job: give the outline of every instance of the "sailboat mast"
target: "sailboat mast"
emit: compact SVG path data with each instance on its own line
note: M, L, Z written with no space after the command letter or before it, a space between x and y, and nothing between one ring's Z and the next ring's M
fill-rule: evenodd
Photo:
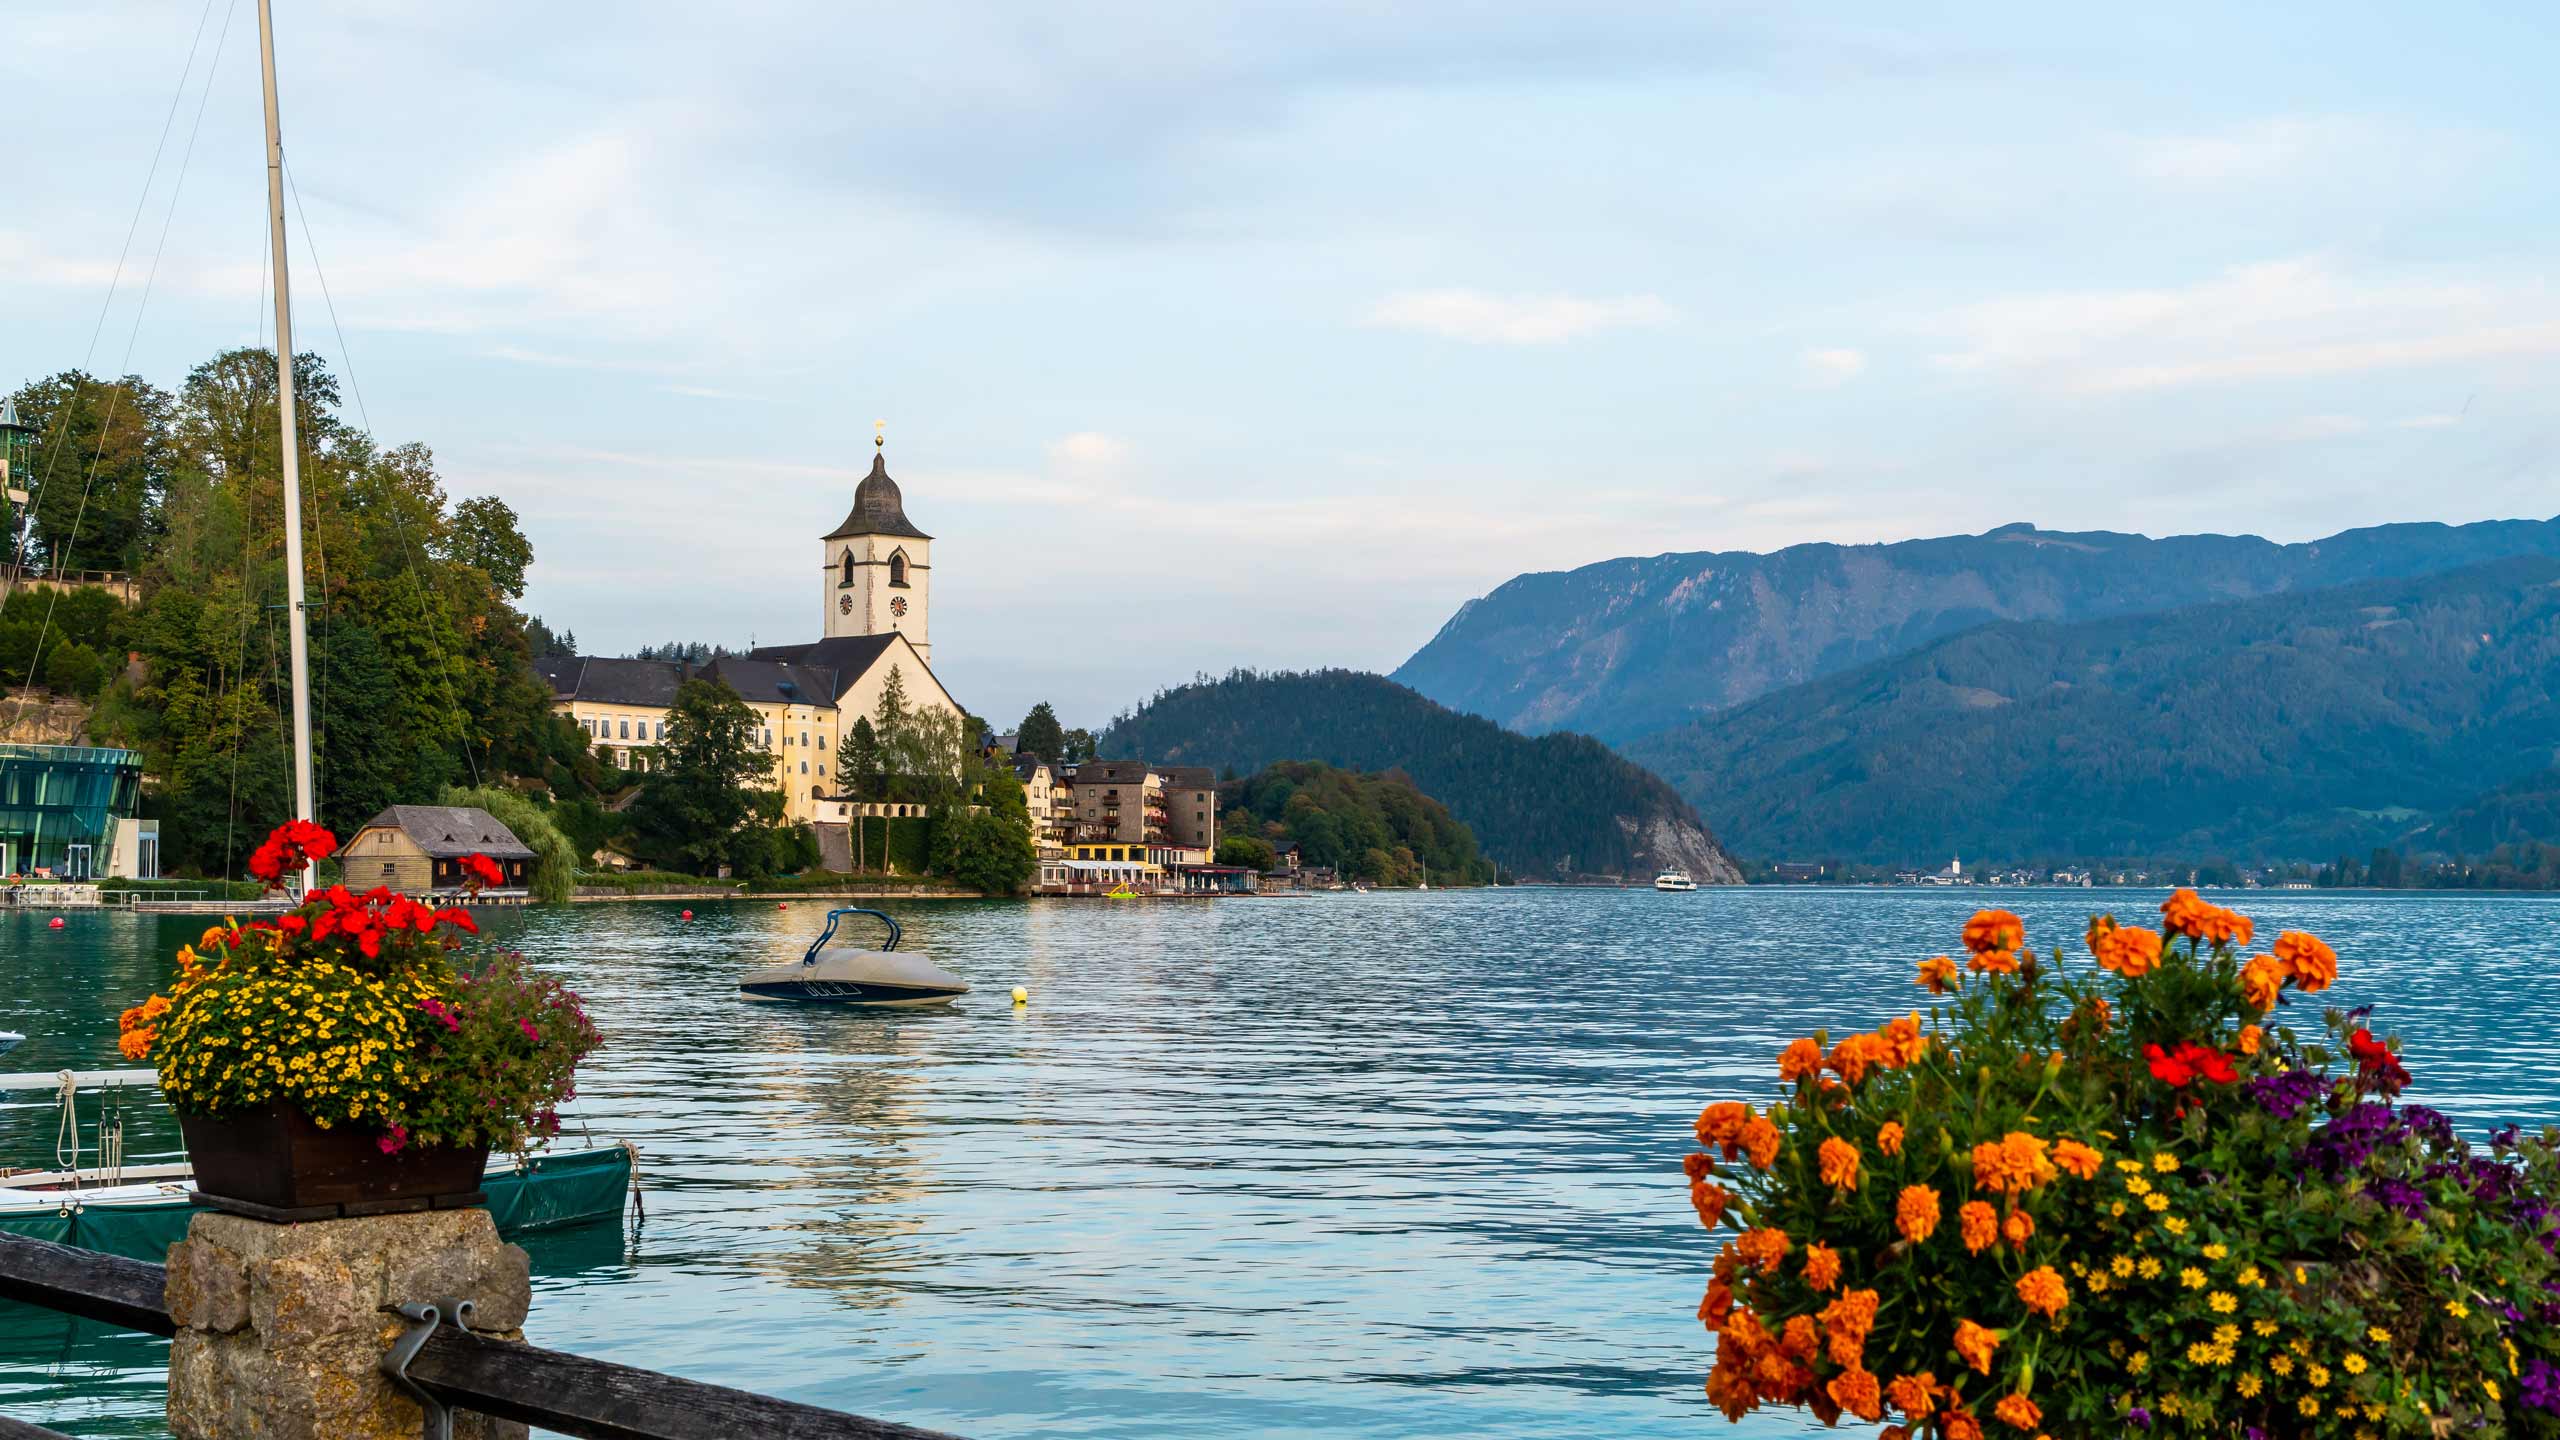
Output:
M275 344L278 374L289 640L293 706L293 748L295 817L306 821L316 819L299 455L298 418L288 278L284 177L270 0L258 0L267 162L267 184L275 314ZM306 866L302 889L309 890L309 872Z

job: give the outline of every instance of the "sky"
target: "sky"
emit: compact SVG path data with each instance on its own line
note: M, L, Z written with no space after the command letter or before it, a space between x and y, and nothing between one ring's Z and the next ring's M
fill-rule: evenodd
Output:
M2313 537L2354 525L2560 513L2560 96L2545 74L2556 23L2541 5L1684 5L1463 3L595 4L276 0L285 144L302 211L292 243L298 343L351 374L378 439L427 442L452 493L503 496L537 548L526 606L597 654L664 640L779 643L817 634L822 551L885 420L890 467L933 547L935 670L966 705L1003 725L1042 698L1089 726L1201 671L1399 664L1463 602L1514 576L1633 554L1889 540L2004 525ZM10 204L0 208L0 386L78 365L172 384L220 347L263 340L265 250L254 0L14 6L0 63L12 130Z

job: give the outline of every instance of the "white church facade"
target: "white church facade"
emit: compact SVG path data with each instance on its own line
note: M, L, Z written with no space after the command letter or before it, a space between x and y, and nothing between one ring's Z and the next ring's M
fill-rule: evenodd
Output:
M545 657L535 666L552 687L554 709L580 725L598 751L625 769L649 770L678 687L695 675L723 680L755 711L789 820L805 823L846 824L858 806L845 792L839 763L845 738L859 718L874 715L894 674L910 711L939 710L966 715L930 668L931 537L910 521L882 453L876 450L871 470L855 487L853 503L843 522L821 538L821 639L803 643L757 647L743 656L722 656L696 668L678 662L597 657Z

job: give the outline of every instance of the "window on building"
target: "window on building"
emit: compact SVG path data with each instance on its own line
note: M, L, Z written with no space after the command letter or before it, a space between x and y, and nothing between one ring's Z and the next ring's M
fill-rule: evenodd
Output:
M818 735L817 742L817 748L823 752L828 748L826 736L822 732Z
M842 556L840 585L850 587L855 583L857 566L853 551L849 547Z
M773 733L770 728L766 728L762 731L763 743L767 748L771 748L773 744Z
M901 551L892 553L889 562L889 584L894 587L904 588L908 586L908 565L905 557Z
M620 721L620 733L618 738L626 739L631 738L631 722L626 718Z
M809 762L805 759L800 762L800 773L806 775L809 771Z
M655 739L664 740L666 733L666 723L663 719L655 723Z

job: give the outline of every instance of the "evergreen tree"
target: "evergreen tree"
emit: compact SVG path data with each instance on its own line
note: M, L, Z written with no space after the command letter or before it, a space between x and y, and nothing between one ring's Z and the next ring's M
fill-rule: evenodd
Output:
M1044 701L1035 704L1020 723L1015 753L1036 757L1052 765L1060 763L1066 742L1066 734L1049 703Z
M976 805L948 804L935 816L932 867L936 873L958 885L990 895L1008 895L1018 892L1030 879L1037 865L1026 801L1020 784L1009 768L990 767L972 759L960 784L979 801Z
M882 750L870 716L857 717L843 744L838 763L839 779L848 794L858 801L877 801L884 796L884 770Z
M681 685L668 714L666 738L658 744L660 767L648 773L629 812L633 839L642 858L662 868L707 875L725 864L744 869L744 862L764 857L764 836L739 833L773 823L782 813L782 795L766 787L770 763L758 744L759 719L733 689L719 680L696 678Z

